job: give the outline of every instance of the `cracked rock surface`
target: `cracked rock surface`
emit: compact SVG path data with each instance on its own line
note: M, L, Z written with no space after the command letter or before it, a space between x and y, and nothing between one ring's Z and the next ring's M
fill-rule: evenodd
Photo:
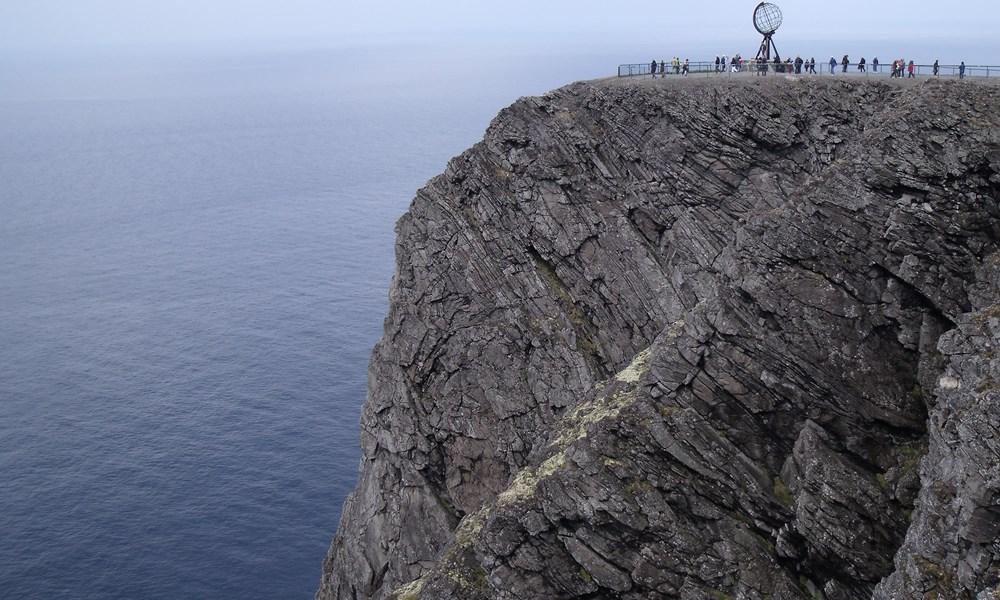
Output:
M755 599L1000 599L1000 133L1000 87L937 81L915 85L868 81L769 78L765 81L600 81L570 85L541 97L521 99L494 119L484 139L423 188L397 226L397 261L384 337L374 351L362 424L363 457L357 487L349 498L323 570L319 600L608 598Z

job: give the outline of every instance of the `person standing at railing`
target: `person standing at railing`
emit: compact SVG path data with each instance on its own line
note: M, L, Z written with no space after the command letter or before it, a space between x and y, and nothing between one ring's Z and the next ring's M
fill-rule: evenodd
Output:
M680 72L680 62L679 57L674 57L673 61L672 61L674 69L675 75L679 74Z
M660 64L660 75L661 79L665 77L667 69L667 64L665 60L661 59Z
M866 71L866 59L862 56L858 64L857 68L860 73L865 73Z
M689 74L690 70L690 66L689 59L685 59L683 65L682 73L685 77Z
M834 74L837 63L836 59L833 57L831 57L829 63L830 70L830 74Z
M655 78L658 68L658 64L656 60L655 59L651 61L650 68L651 77Z
M719 71L720 63L720 58L721 57L717 56L715 58L715 71L717 72Z
M964 79L965 78L966 66L964 62L965 61L962 61L959 67L959 75L960 79Z
M723 54L721 58L720 65L720 72L724 73L727 71L728 59L727 55Z
M939 61L936 59L933 65L933 76L937 77L938 75L939 77Z
M846 74L847 72L848 67L850 63L848 55L844 55L842 59L842 73Z
M875 57L872 62L872 66L873 70L874 73L878 73L879 61L877 57Z
M915 69L915 65L913 60L911 60L908 64L908 78L915 78L915 74L914 69Z
M817 74L815 66L816 62L814 57L812 57L809 62L809 72L814 75Z

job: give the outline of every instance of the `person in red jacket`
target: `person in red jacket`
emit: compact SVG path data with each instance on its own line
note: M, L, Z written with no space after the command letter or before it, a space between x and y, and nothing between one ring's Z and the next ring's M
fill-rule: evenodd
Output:
M915 69L914 61L911 60L908 64L908 78L915 78L914 67Z

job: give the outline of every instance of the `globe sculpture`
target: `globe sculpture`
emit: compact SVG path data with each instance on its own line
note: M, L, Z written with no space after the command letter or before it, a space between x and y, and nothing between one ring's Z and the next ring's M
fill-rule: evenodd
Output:
M781 10L777 5L770 3L762 2L755 8L754 15L754 21L755 27L759 33L766 36L775 33L782 23L783 16Z
M773 35L782 24L783 17L780 8L775 4L767 2L762 2L756 6L753 16L754 25L757 31L764 36L757 57L758 61L762 59L765 63L771 61L773 51L774 58L780 60L776 47L773 42Z

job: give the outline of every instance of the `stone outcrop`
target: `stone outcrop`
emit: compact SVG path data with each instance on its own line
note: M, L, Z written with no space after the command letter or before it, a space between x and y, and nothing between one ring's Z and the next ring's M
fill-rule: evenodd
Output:
M397 264L384 336L374 351L362 426L363 455L358 486L346 503L317 599L739 598L743 599L1000 598L1000 154L1000 87L937 81L920 84L771 78L766 81L608 81L574 84L538 98L522 99L496 117L485 137L421 190L397 228Z

